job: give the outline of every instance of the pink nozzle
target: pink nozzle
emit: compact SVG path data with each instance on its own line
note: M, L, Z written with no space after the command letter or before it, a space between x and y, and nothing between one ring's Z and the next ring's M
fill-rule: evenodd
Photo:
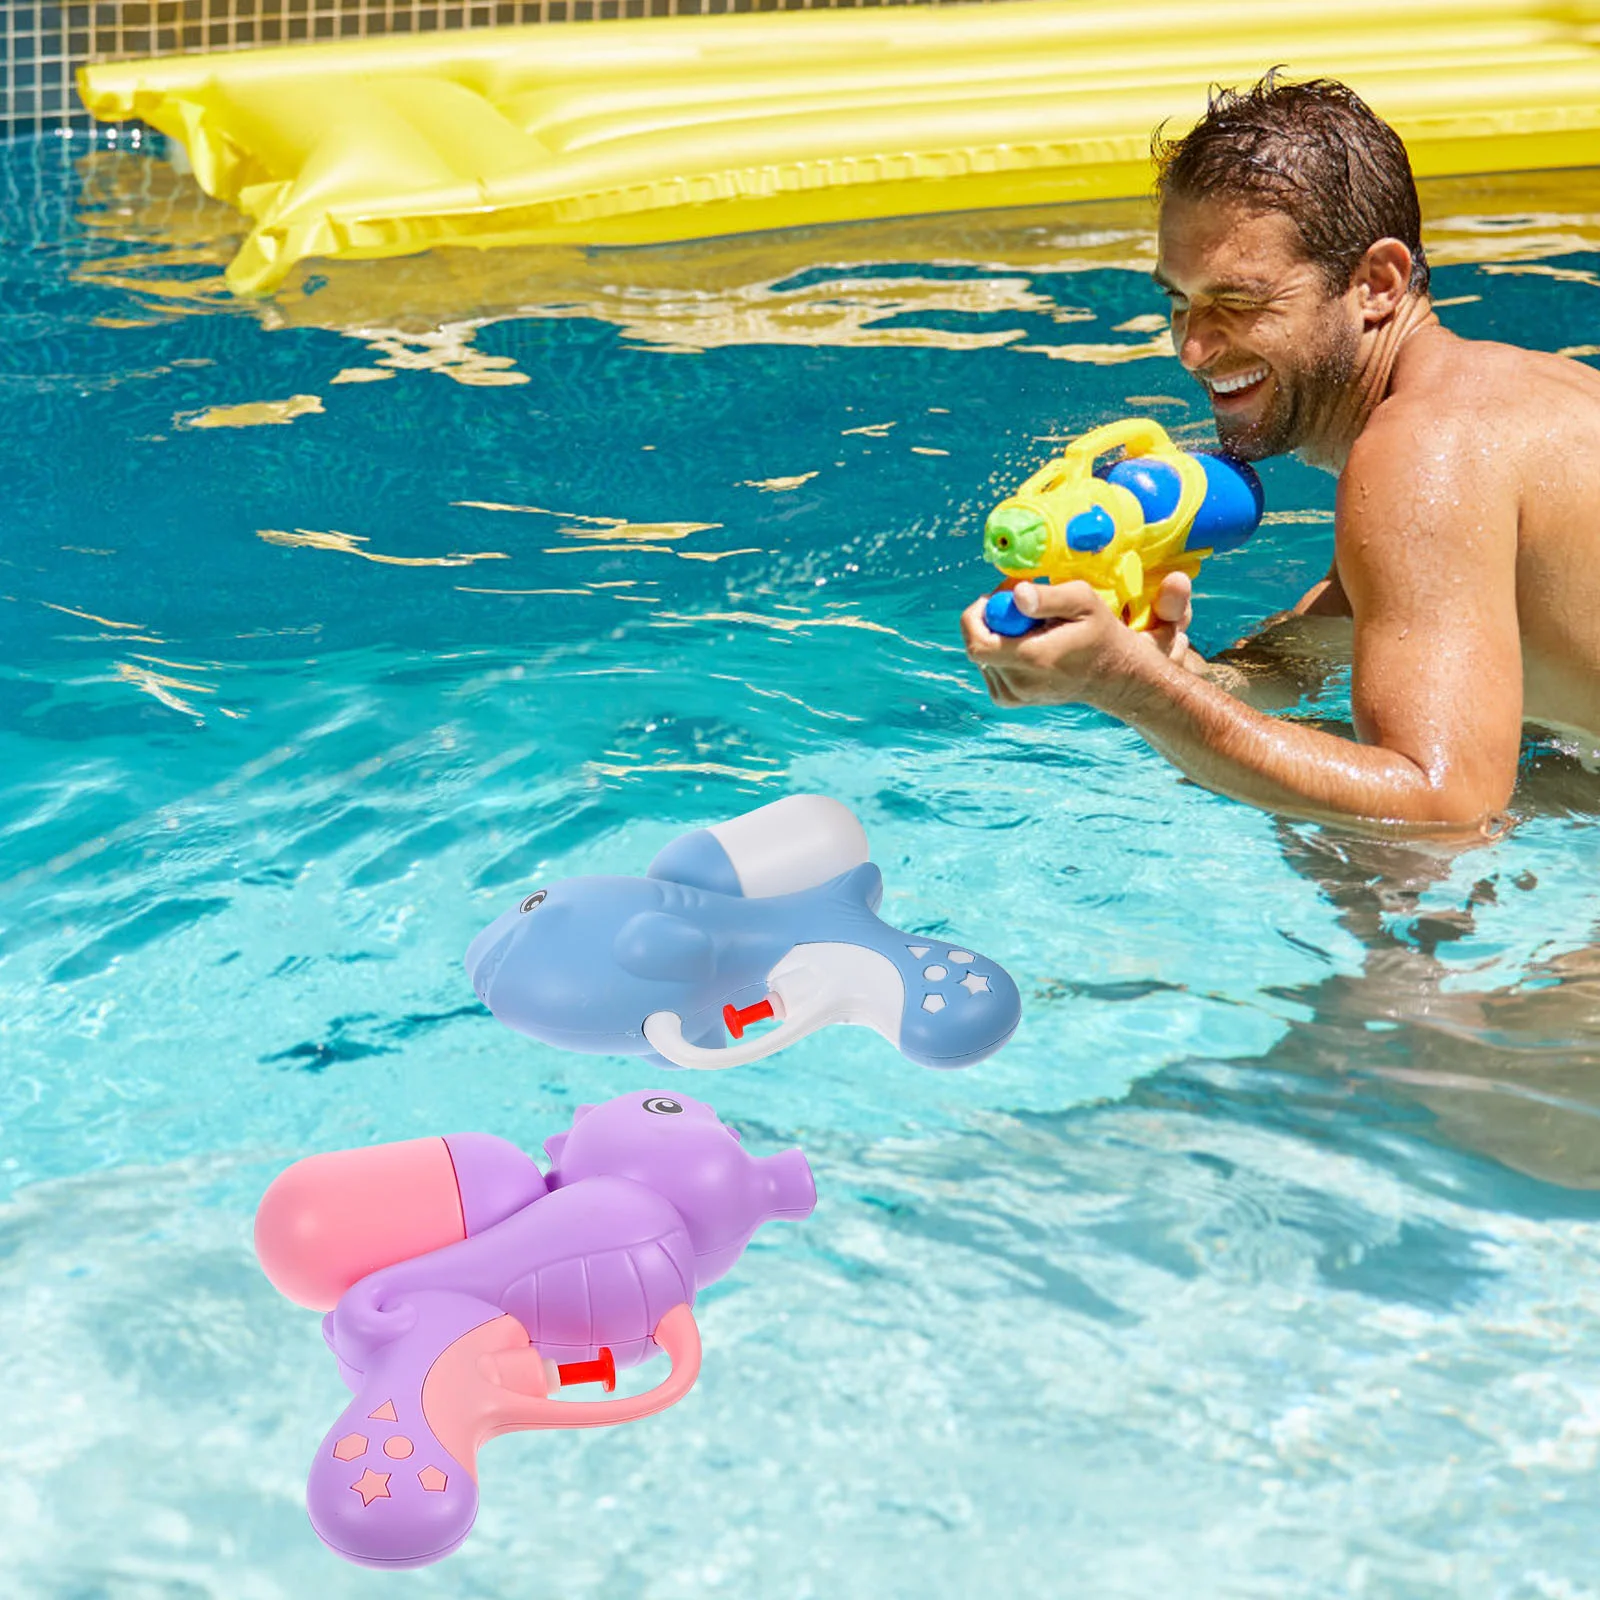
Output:
M433 1137L310 1156L289 1167L269 1186L256 1213L255 1248L267 1277L281 1293L304 1307L331 1310L350 1286L377 1269L462 1240L465 1236L461 1201L449 1148L443 1138Z

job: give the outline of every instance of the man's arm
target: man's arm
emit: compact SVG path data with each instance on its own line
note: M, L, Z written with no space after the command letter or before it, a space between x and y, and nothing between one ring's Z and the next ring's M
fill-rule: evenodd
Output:
M1350 664L1350 607L1335 566L1291 608L1268 617L1253 632L1206 658L1190 647L1168 651L1172 658L1256 709L1269 712L1290 710L1318 691ZM1156 631L1164 643L1187 630L1191 620L1191 579L1180 571L1165 578L1154 606L1155 613L1167 626Z
M1358 743L1263 715L1166 654L1153 637L1130 633L1081 585L1018 589L1019 606L1056 625L1008 642L989 633L976 606L962 619L970 653L1000 704L1088 702L1131 725L1196 781L1242 800L1289 815L1458 826L1475 824L1506 803L1514 782L1521 730L1521 665L1515 594L1516 498L1481 448L1461 448L1446 424L1409 418L1368 429L1340 478L1336 563L1354 617L1355 665L1352 695Z

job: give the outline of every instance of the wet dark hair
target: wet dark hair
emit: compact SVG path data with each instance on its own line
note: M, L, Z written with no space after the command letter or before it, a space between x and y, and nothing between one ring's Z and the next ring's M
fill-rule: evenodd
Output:
M1284 213L1295 223L1309 260L1320 270L1332 294L1344 293L1365 251L1380 238L1393 237L1405 243L1413 255L1410 290L1427 294L1430 274L1421 238L1420 206L1407 152L1399 136L1345 85L1325 78L1296 83L1281 81L1276 67L1246 90L1212 88L1204 117L1180 139L1166 139L1163 124L1152 137L1159 200L1175 194L1192 199L1227 197Z

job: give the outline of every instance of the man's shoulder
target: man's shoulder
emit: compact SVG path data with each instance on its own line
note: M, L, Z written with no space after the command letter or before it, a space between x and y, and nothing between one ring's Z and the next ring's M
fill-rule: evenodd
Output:
M1571 358L1496 342L1462 339L1439 331L1441 336L1397 362L1389 393L1373 412L1351 450L1341 480L1341 487L1393 482L1397 471L1444 486L1515 481L1529 449L1574 448L1587 457L1600 456L1600 373Z
M1555 418L1565 419L1585 432L1600 425L1600 372L1568 356L1490 340L1470 340L1434 326L1427 337L1412 341L1396 361L1388 395L1375 411L1367 429L1380 441L1386 432L1405 430L1443 441L1487 432L1497 439L1514 438L1519 427L1530 426L1546 433Z
M1388 446L1403 436L1447 445L1483 425L1486 402L1498 388L1502 394L1511 372L1528 352L1492 342L1464 339L1434 325L1412 338L1400 352L1390 374L1388 392L1374 410L1359 440L1369 448Z
M1397 475L1448 482L1482 470L1488 457L1485 420L1474 403L1460 397L1393 394L1377 407L1351 448L1339 481L1341 493L1393 482Z
M1468 397L1395 394L1377 408L1352 447L1339 478L1336 499L1336 527L1342 536L1401 520L1410 525L1464 526L1473 519L1460 517L1460 507L1474 504L1487 513L1492 506L1512 517L1521 492L1521 451L1505 448L1505 430Z

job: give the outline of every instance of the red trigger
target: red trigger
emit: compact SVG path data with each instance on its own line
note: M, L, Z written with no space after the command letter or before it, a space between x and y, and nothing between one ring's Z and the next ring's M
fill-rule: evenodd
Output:
M561 1364L557 1370L560 1383L563 1387L572 1385L599 1382L606 1393L614 1392L616 1385L616 1369L611 1348L601 1346L596 1360Z
M770 1018L775 1014L770 1000L763 1000L742 1010L734 1007L731 1003L723 1007L723 1018L728 1031L735 1040L742 1039L745 1028L754 1022Z

